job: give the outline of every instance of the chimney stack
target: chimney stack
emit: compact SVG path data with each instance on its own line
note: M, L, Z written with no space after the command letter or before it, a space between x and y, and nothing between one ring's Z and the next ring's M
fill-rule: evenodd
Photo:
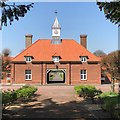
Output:
M87 48L87 35L80 35L80 43L83 47Z
M26 48L27 48L32 45L32 39L33 35L29 34L27 34L26 36L25 34L26 42Z

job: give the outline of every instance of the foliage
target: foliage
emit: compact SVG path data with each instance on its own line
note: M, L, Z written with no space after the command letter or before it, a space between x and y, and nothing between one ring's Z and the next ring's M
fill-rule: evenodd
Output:
M7 20L9 20L10 24L11 25L14 20L14 19L18 21L20 17L24 17L27 12L31 10L29 9L33 7L33 3L26 5L16 5L14 2L13 5L7 4L3 1L0 1L0 6L2 9L1 25L1 26L5 25L3 26L7 26Z
M120 97L118 93L112 92L107 92L103 93L99 95L99 99L101 100L103 104L101 104L102 109L110 113L112 117L119 118L120 118L120 108L119 109L120 101ZM119 112L117 112L118 110Z
M11 60L9 59L5 59L7 60L2 60L2 71L4 72L8 72L10 70L7 70L7 66L11 66L10 65Z
M4 50L3 48L2 54L5 58L6 57L10 55L11 53L10 49L6 48Z
M9 89L6 91L2 91L2 105L4 110L5 106L10 105L10 104L15 102L15 101L19 99L24 100L30 98L37 90L38 89L32 86L23 86L23 87L16 90L9 90Z
M54 79L54 75L52 74L50 74L50 80L53 80Z
M60 72L60 76L63 80L64 75L63 72Z
M96 50L93 54L97 56L105 56L106 54L101 50Z
M102 93L101 91L96 89L94 86L86 85L78 85L80 86L75 86L74 88L76 93L85 98L89 98L90 97L93 101L94 96L98 96L96 97L100 99L97 99L101 101L100 104L101 102L101 108L106 111L110 113L111 117L117 119L115 118L119 119L120 117L120 109L119 104L120 106L120 95L118 93L112 92L106 92Z
M9 90L7 91L2 92L2 102L3 106L6 106L12 103L16 100L17 100L17 95L15 91L13 90L14 91Z
M108 97L104 99L104 103L102 107L103 109L111 113L111 114L115 112L114 111L116 106L117 103L118 105L118 98L116 97Z
M91 98L92 99L97 95L101 93L101 91L96 89L95 86L85 85L78 85L80 86L75 86L74 89L76 93L80 96L84 98Z
M23 87L17 90L16 91L17 95L17 99L21 98L19 99L23 98L21 99L27 99L31 97L37 90L37 88L30 86L23 86Z
M74 89L76 94L80 94L82 91L83 85L78 85L80 86L75 86Z
M8 68L12 67L11 66L10 64L11 60L10 55L11 51L7 48L6 48L4 49L3 49L1 57L2 61L1 59L2 65L2 71L5 72L9 72Z
M106 67L105 68L104 72L109 73L111 76L111 78L112 82L111 80L112 84L112 90L114 93L114 83L115 79L118 79L119 81L120 75L120 58L119 60L120 56L120 50L118 50L110 53L102 59L101 63L102 67Z
M119 25L120 27L120 1L116 2L118 1L113 1L115 2L97 2L97 4L99 7L100 11L102 11L103 9L106 19L109 19L110 21L111 22Z
M97 96L101 99L104 99L108 97L113 97L118 96L118 93L114 92L105 92L100 94Z

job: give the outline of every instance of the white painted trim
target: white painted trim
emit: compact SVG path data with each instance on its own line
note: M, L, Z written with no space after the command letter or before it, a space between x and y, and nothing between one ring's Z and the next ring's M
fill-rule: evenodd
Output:
M82 81L87 80L87 70L85 69L81 69L80 72L80 78ZM81 70L86 70L86 74L81 74ZM81 79L81 75L86 75L86 79Z
M26 73L25 76L25 80L28 81L30 80L31 82L32 78L32 71L31 69L31 74L27 74L27 75L31 75L31 79L26 79Z

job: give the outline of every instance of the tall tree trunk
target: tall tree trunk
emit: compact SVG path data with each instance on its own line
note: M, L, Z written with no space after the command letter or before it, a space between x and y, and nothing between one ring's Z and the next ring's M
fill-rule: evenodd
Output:
M120 96L120 81L119 79L118 91L118 92Z
M114 82L114 77L112 77L112 81L110 82L112 82L111 86L112 92L115 92L115 82L114 84L115 80Z

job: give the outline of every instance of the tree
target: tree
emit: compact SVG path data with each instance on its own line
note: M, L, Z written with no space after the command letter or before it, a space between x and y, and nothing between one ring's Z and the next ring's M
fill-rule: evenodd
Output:
M9 19L10 26L14 20L14 19L18 21L20 17L24 17L27 12L31 10L29 9L34 6L32 5L35 3L33 3L26 5L16 5L15 3L11 4L7 4L2 0L0 0L0 6L2 10L1 23L1 30L3 25L6 26L7 26L7 22Z
M8 57L11 53L11 52L8 48L4 48L6 49L3 49L2 53L4 57Z
M8 70L9 72L8 67L10 67L11 57L10 58L11 51L7 48L5 48L2 52L1 58L2 62L2 71L4 72L8 72Z
M100 57L107 55L101 50L96 50L93 54Z
M97 2L97 4L99 7L100 11L102 11L103 9L106 19L108 19L113 23L118 24L119 27L120 25L120 1L118 0L114 0L114 2Z
M109 73L111 76L111 81L112 85L111 83L112 86L111 87L113 92L114 92L114 88L115 84L113 83L115 83L115 79L120 80L119 77L120 79L120 50L118 50L113 52L112 52L107 55L108 56L103 57L102 62L101 60L101 64L104 68L105 66L105 72Z

